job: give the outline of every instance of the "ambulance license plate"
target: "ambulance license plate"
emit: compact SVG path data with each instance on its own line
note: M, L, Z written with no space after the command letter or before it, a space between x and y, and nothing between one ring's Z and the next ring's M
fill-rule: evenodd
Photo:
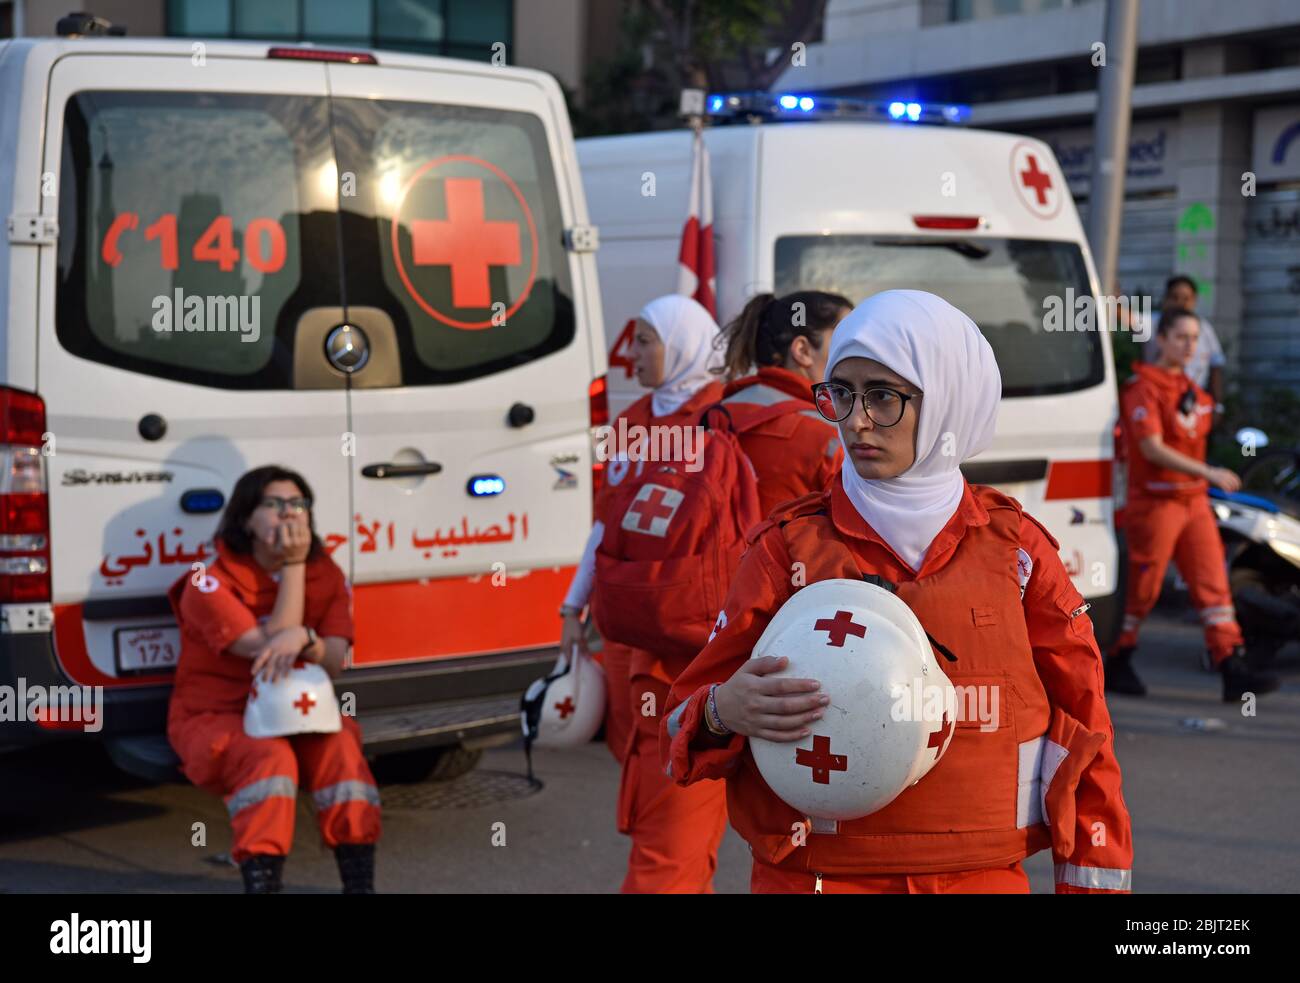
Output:
M151 673L167 672L175 669L180 651L180 641L179 628L174 625L160 626L140 626L118 629L114 632L118 674Z

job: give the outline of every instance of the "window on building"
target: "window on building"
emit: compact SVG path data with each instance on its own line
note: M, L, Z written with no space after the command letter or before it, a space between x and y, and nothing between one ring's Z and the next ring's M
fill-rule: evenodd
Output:
M303 41L331 44L347 44L483 60L493 57L495 43L504 43L507 55L512 45L513 0L167 0L167 33L172 36Z
M984 19L1005 15L1040 13L1091 2L1094 0L952 0L951 21L960 21Z

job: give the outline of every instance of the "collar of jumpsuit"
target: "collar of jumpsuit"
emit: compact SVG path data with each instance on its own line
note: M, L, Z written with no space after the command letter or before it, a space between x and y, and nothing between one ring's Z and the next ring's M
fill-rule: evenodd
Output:
M1173 370L1165 369L1153 364L1139 362L1135 364L1134 369L1136 376L1149 382L1167 395L1171 393L1180 396L1188 389L1191 382L1181 368Z
M944 567L969 528L987 525L991 519L987 511L967 484L955 512L930 543L919 569L913 567L864 519L848 496L841 482L836 481L830 488L830 515L837 531L846 538L872 544L887 552L897 566L887 579L898 581L917 580L935 573Z
M778 366L767 366L758 369L755 374L727 383L724 392L724 396L729 396L755 385L765 385L779 390L792 399L798 399L815 406L810 383L807 377ZM827 426L835 426L828 421Z

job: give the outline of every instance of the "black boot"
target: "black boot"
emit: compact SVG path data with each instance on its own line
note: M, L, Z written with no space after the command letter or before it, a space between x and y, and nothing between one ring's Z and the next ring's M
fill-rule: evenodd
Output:
M1246 693L1263 694L1276 690L1280 684L1278 677L1272 674L1253 670L1247 660L1244 646L1238 646L1229 657L1221 661L1217 668L1222 675L1223 685L1223 693L1222 698L1224 702L1239 702Z
M343 844L335 848L335 854L343 886L342 894L374 894L374 865L375 849L374 844Z
M244 882L246 894L272 894L281 892L281 877L285 858L281 856L267 855L254 855L241 863L240 868Z
M1146 696L1147 690L1133 668L1131 662L1136 646L1127 646L1116 650L1104 660L1105 690L1109 692L1135 696Z

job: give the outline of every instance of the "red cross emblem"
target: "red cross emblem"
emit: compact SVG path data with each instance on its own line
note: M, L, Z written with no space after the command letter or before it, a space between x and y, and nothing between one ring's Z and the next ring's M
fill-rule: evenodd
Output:
M666 536L669 524L684 498L683 492L651 484L647 484L642 486L634 500L625 513L622 523L622 528L632 531L660 537Z
M826 736L814 736L812 750L796 749L795 763L812 768L812 779L814 783L830 784L829 771L847 771L847 756L830 754L830 738Z
M304 718L308 715L310 710L316 703L316 699L307 692L303 692L299 699L291 705L300 710Z
M562 720L567 719L568 716L573 713L576 709L571 696L566 696L562 702L553 705L559 714Z
M939 730L931 734L926 747L935 748L936 754L936 761L939 757L945 744L953 730L953 722L949 720L946 710L942 717Z
M527 300L538 272L538 235L533 215L518 185L500 168L486 160L468 155L449 155L429 161L415 170L403 186L390 229L391 247L398 275L409 296L431 317L453 327L468 330L508 328L509 320ZM411 191L421 180L439 178L438 169L455 167L460 173L432 185L438 204L445 207L445 218L403 220L403 212L416 211L421 205L408 206ZM451 297L433 295L438 307L423 292L447 282L422 271L422 267L448 267ZM494 299L510 306L481 321L467 321L451 316L450 309L484 310L493 307ZM492 297L491 270L506 268L510 296ZM504 195L485 196L485 188L503 187L510 193L517 208ZM409 248L398 232L409 229ZM467 168L480 176L465 176ZM497 214L488 216L488 206Z
M518 265L521 261L520 229L516 222L485 221L483 190L483 181L471 178L447 178L445 184L448 219L444 221L412 221L411 226L413 260L416 265L447 265L451 267L452 304L459 308L485 308L491 305L489 270L491 266Z
M1042 168L1042 151L1030 143L1022 141L1016 144L1012 151L1013 184L1027 208L1040 218L1053 218L1059 210L1063 196L1055 184L1051 172Z
M828 647L842 647L848 635L852 634L857 637L865 637L866 627L853 622L851 612L838 611L833 619L820 619L815 622L814 629L818 631L825 631L829 634Z

